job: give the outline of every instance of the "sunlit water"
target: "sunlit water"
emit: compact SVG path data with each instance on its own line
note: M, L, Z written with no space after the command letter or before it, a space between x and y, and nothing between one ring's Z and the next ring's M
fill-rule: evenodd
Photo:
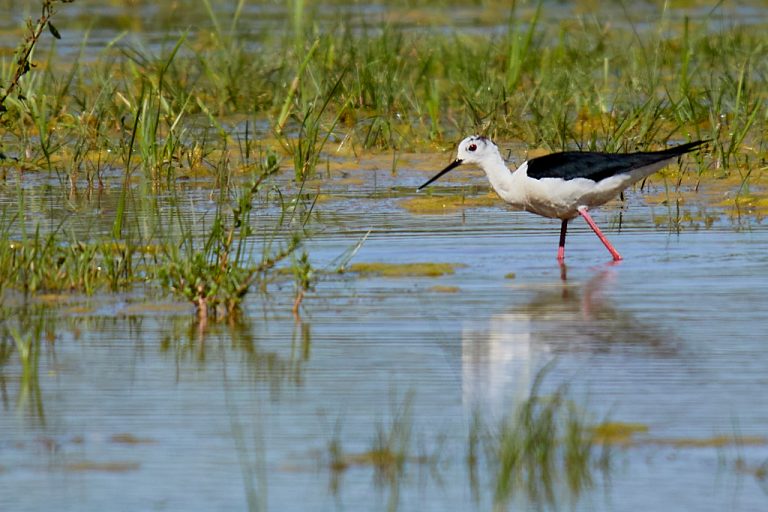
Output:
M58 56L67 60L79 56L87 60L98 58L108 47L128 48L160 55L169 51L183 33L192 38L212 34L218 24L226 34L235 33L248 51L258 51L269 37L284 37L293 31L293 2L257 1L243 2L236 27L230 26L239 5L237 1L211 0L215 19L207 11L204 2L178 0L170 2L78 0L70 5L59 6L55 21L63 39L56 42ZM504 37L508 32L512 8L503 6L453 3L448 9L442 2L418 2L405 8L401 4L389 5L385 2L366 2L330 0L326 2L303 2L303 24L314 24L324 30L335 30L341 18L345 26L359 33L376 33L383 24L414 32L432 31L451 33L458 30L465 34L492 34ZM670 23L682 23L685 18L696 19L699 28L715 33L735 24L757 26L766 22L768 14L762 1L721 2L715 6L698 2L675 2L661 7L658 2L637 1L628 9L618 4L605 3L598 6L589 2L564 2L556 0L544 0L540 20L546 22L561 22L577 18L590 20L598 14L604 20L610 20L612 26L645 32L657 30L660 16ZM0 0L0 10L7 15L0 18L0 47L15 48L19 39L18 28L25 19L40 17L39 3L22 0ZM532 15L536 3L519 4L514 13ZM45 38L40 45L46 48L51 42L51 38Z
M371 231L353 261L432 261L462 264L453 275L436 278L375 278L349 274L324 276L306 300L299 324L290 316L291 284L279 285L267 296L253 294L241 326L216 325L199 334L189 307L161 302L145 306L142 293L77 300L51 310L39 371L39 388L25 391L15 355L1 367L0 488L4 510L150 510L233 510L265 506L271 510L487 510L493 506L493 473L480 463L475 487L466 464L468 430L475 411L491 426L505 416L528 392L538 371L550 362L542 394L567 383L569 397L595 424L606 419L648 426L647 439L708 439L720 435L744 440L766 435L768 416L766 366L768 231L754 219L739 229L725 212L711 212L718 218L711 228L687 228L675 234L653 225L652 218L667 215L666 208L649 208L638 193L629 194L620 232L615 206L595 214L626 260L616 265L607 263L608 254L582 222L574 220L567 246L567 282L563 282L555 257L559 223L497 206L436 215L412 215L397 205L428 173L405 167L396 176L377 170L376 186L338 187L345 197L319 206L315 234L307 246L315 266L324 269ZM767 500L765 483L755 474L768 460L766 444L688 448L649 443L613 448L612 469L595 474L592 487L575 496L561 489L552 507L582 510L761 510ZM357 464L337 473L330 468L329 443L337 439L347 455L366 453L398 413L411 428L410 454L430 458L429 464L410 460L397 480L381 479L370 465ZM536 508L537 504L521 496L509 507ZM436 285L457 287L452 294L432 288ZM475 172L469 183L480 186L484 179Z
M748 440L768 435L768 343L768 276L768 229L755 218L736 222L729 211L708 210L717 220L708 228L703 221L673 232L652 222L672 214L664 207L648 207L637 192L629 195L619 230L619 211L614 205L594 215L626 259L614 266L600 243L579 219L573 222L567 245L567 282L555 260L559 223L497 206L433 215L412 215L398 205L435 169L404 165L395 177L386 169L350 173L364 184L333 185L331 202L319 203L307 249L316 268L331 270L339 257L368 235L353 261L388 262L434 261L461 264L453 275L436 278L384 278L326 274L304 301L300 323L291 316L292 283L273 285L269 293L249 296L241 325L213 325L199 333L191 307L141 293L73 298L51 308L41 300L25 306L13 295L6 302L28 311L2 320L21 329L45 323L37 380L25 377L15 352L0 363L0 511L208 510L355 510L456 511L493 509L493 475L481 459L475 481L466 462L469 426L475 413L492 426L526 396L541 368L549 364L541 392L546 394L567 383L569 399L595 423L607 420L647 425L649 442L614 447L610 470L595 472L592 486L574 495L561 486L549 505L519 495L507 508L523 510L541 508L610 511L758 511L768 505L768 485L759 472L768 462L768 444L748 442L720 447L679 447L658 440L706 440L718 436ZM25 177L27 225L54 231L64 220L74 237L96 237L111 232L117 194L66 197L52 176ZM383 478L370 464L354 464L338 472L330 467L329 444L336 439L351 457L371 451L378 431L388 432L395 415L412 428L404 472L395 479ZM61 10L62 55L77 53L90 15L127 30L121 9L80 2ZM199 221L213 206L207 186L193 182L179 186L188 217ZM148 22L137 29L153 51L169 45L165 21L179 13L154 16L142 11ZM248 5L242 23L255 34L263 24L286 19L282 9ZM90 29L86 57L93 57L120 32L108 23ZM10 209L18 203L18 191L12 182L3 186L0 202ZM380 7L353 7L362 20L383 14ZM162 235L156 219L143 219L143 234ZM186 26L210 27L210 19L198 11ZM749 11L740 18L761 19L766 11ZM483 187L484 179L476 173L468 183ZM459 179L443 186L457 191ZM47 179L54 189L41 189Z

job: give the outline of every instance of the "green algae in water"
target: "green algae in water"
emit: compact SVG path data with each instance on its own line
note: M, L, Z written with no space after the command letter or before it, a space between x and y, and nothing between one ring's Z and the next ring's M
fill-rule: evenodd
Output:
M67 464L63 466L63 469L68 472L94 472L117 473L121 473L140 470L141 465L136 462L120 461L108 462L84 461Z
M437 277L454 274L456 268L462 268L466 266L462 264L420 262L399 264L378 262L365 262L361 263L354 263L349 267L349 271L364 274L374 275L384 277Z
M443 293L452 294L460 292L462 290L458 286L436 285L431 287L430 287L429 291L439 293Z
M761 436L737 436L717 435L712 437L702 438L667 438L649 439L646 443L677 448L706 448L732 446L760 446L768 444L768 439Z
M635 434L641 433L643 434L649 432L649 428L646 424L636 423L614 422L605 422L592 427L595 442L607 444L626 443L632 442Z
M742 446L747 445L755 446L768 444L768 439L761 436L737 436L718 435L701 438L664 438L648 437L636 438L636 434L646 434L650 431L647 425L640 423L604 422L591 428L595 442L604 444L641 445L655 445L676 448L706 448L736 445Z
M399 202L398 205L413 214L437 214L454 212L460 209L486 207L491 207L500 203L498 199L495 195L488 195L476 197L454 196L435 196L417 197L405 199Z

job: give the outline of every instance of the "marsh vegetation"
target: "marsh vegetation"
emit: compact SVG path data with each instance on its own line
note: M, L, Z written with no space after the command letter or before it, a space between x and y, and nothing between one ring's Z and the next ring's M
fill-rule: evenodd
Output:
M678 2L601 5L595 2L402 1L388 2L105 1L0 0L0 9L14 14L0 20L0 399L0 489L50 472L81 475L88 498L99 494L98 474L137 474L148 490L173 457L185 482L213 478L216 491L190 503L190 489L131 497L128 505L151 510L168 502L191 510L242 507L257 511L297 502L296 488L361 509L415 508L425 499L442 509L591 508L618 475L618 492L641 501L631 469L644 461L680 456L696 483L709 487L713 465L747 482L746 510L765 494L765 408L745 400L766 390L755 368L765 355L756 333L764 332L766 176L768 156L768 22L765 2L722 3ZM669 167L643 184L645 194L607 208L614 227L623 228L635 257L610 303L592 289L604 276L579 258L568 285L544 259L538 241L548 229L511 217L483 181L462 174L418 197L413 188L450 158L455 142L471 132L497 140L511 162L561 149L648 150L690 140L709 139L707 150ZM44 492L14 493L14 505L45 508L59 488L52 484ZM663 466L656 482L639 470L650 486L672 482L677 467ZM700 243L683 253L669 233Z
M323 8L295 0L279 6L273 30L252 29L244 13L260 14L259 7L206 0L193 24L167 26L165 34L152 33L154 45L124 34L98 49L90 45L79 14L87 7L58 1L42 1L42 13L21 32L18 49L3 60L1 163L6 184L2 231L3 286L26 292L120 290L148 282L194 303L202 319L209 309L220 317L235 313L242 298L252 287L264 289L270 269L292 255L306 235L318 191L331 191L337 171L375 151L392 154L391 172L398 171L398 154L446 150L460 135L473 132L523 144L533 152L575 148L615 151L660 147L670 141L712 139L711 149L686 168L670 169L663 181L677 202L682 190L712 189L738 207L762 217L767 85L762 30L742 30L716 10L695 19L664 6L653 24L642 23L628 11L610 22L595 15L553 18L545 3L479 4L458 11L475 15L476 29L447 34L441 29L459 21L434 14L444 4L427 2L367 19L341 2ZM67 200L86 207L102 200L112 204L99 221L111 230L74 234L71 219L44 223ZM491 197L406 199L402 206L416 212L492 205ZM209 190L210 205L187 220L180 213L190 183ZM64 59L57 48L63 32L74 48L73 34L84 34L79 53ZM52 198L43 212L29 197L41 188ZM169 21L183 9L177 4L161 7L161 17ZM74 10L58 30L52 21L68 9ZM274 212L268 219L253 217L253 210Z

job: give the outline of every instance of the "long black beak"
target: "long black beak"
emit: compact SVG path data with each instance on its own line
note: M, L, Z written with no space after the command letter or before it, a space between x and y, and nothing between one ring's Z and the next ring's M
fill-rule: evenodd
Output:
M416 189L419 191L426 187L450 171L463 163L463 161L459 159L456 159L444 169L434 176L421 186Z

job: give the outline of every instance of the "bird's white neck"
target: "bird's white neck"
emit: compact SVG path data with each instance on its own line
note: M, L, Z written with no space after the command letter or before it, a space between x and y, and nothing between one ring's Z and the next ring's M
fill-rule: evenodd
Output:
M517 172L513 172L509 169L499 153L495 153L478 163L479 167L485 172L493 188L502 199L513 206L519 209L523 209L525 202L525 191L519 179L521 174Z

